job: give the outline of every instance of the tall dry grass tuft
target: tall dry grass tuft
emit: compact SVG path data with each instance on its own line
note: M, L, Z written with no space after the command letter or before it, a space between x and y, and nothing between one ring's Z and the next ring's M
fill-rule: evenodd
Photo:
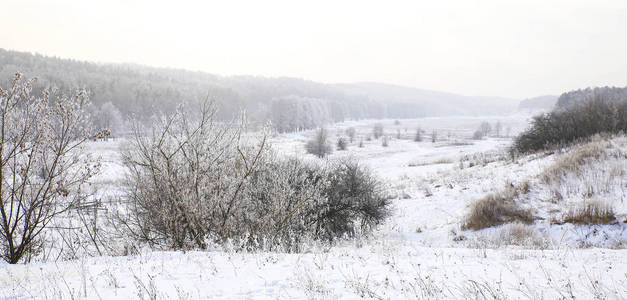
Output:
M608 224L612 223L616 220L615 213L611 205L602 201L588 201L579 207L570 210L563 218L563 223L584 224Z
M595 138L590 142L579 146L571 152L561 156L539 176L542 183L549 184L555 182L560 182L563 177L569 172L580 173L588 162L598 160L604 158L607 154L605 150L606 149L611 146L610 143L599 138Z
M534 217L530 210L522 208L516 203L515 198L520 194L520 189L515 187L511 187L498 194L490 194L483 198L476 201L471 204L470 211L462 225L462 229L466 229L477 230L507 223L516 222L520 222L528 224L533 222Z

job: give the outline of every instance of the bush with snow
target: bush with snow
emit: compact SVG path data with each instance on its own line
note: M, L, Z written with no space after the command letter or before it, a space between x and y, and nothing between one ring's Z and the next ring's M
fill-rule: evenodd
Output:
M330 140L329 139L328 132L325 128L320 128L316 133L314 137L306 143L305 148L308 153L313 154L321 158L325 157L333 152Z
M129 229L129 234L139 240L164 249L204 249L214 243L221 244L230 241L248 249L279 249L287 251L298 251L303 242L309 240L327 240L364 233L387 217L389 205L380 184L368 170L353 162L333 162L323 165L309 164L294 158L288 159L277 157L267 145L265 136L248 140L242 126L225 126L212 120L214 110L209 106L204 106L197 122L184 110L162 118L162 123L149 134L138 132L132 145L125 156L125 162L130 170L126 197L130 205L128 215L119 217L120 227Z

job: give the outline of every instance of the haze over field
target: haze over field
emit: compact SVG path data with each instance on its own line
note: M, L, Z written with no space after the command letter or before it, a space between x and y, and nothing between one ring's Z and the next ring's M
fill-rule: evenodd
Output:
M159 1L5 0L0 8L0 299L517 299L627 299L627 38L627 1L454 0L438 1Z
M474 96L496 96L522 99L549 94L556 95L569 90L594 86L625 86L627 74L627 40L620 38L627 34L627 3L623 1L543 1L539 0L525 1L354 1L179 1L119 0L100 2L73 0L52 1L40 0L4 1L0 10L1 48L97 62L123 62L201 71L223 75L288 76L329 83L372 81Z

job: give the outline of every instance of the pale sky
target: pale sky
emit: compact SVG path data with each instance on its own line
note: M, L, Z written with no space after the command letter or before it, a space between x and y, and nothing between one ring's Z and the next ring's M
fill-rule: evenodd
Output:
M328 1L324 0L306 1L179 1L119 0L98 1L78 0L0 0L0 48L99 62L128 62L160 67L173 67L224 75L289 76L330 83L342 82L375 81L470 95L504 96L521 98L560 93L567 90L592 86L627 86L627 0L571 1L528 0L522 1L489 0L483 1Z

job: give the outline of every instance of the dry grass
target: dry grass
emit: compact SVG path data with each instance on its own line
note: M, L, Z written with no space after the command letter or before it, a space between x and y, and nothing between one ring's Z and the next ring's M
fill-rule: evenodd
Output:
M413 162L408 163L408 167L415 167L431 165L442 164L446 164L453 163L453 160L449 158L441 158L433 161Z
M570 152L561 156L549 167L540 175L540 181L546 184L553 182L558 182L570 172L579 173L583 170L588 162L603 159L607 154L606 149L612 145L607 141L596 138L593 141L579 146Z
M516 222L520 222L528 224L532 222L534 218L530 210L519 207L514 200L518 195L520 189L516 188L509 188L499 194L491 194L471 204L470 211L465 220L462 229L466 229L477 230L507 223Z
M507 159L507 154L502 151L493 151L491 152L484 152L465 155L460 158L460 169L466 168L470 168L476 166L486 166L490 163L499 161L503 161Z
M502 242L504 245L508 245L531 246L535 248L540 248L545 249L549 244L549 238L539 233L534 226L528 225L521 223L514 223L503 226L498 232L498 240Z
M548 249L551 245L551 238L546 234L540 233L533 225L529 225L518 222L504 225L497 230L484 235L480 235L475 239L469 239L468 246L472 248L499 248L503 246L511 246L509 245L520 246L535 249Z
M589 201L579 207L571 210L563 217L563 223L584 224L608 224L612 223L616 220L615 213L611 205L601 201Z

